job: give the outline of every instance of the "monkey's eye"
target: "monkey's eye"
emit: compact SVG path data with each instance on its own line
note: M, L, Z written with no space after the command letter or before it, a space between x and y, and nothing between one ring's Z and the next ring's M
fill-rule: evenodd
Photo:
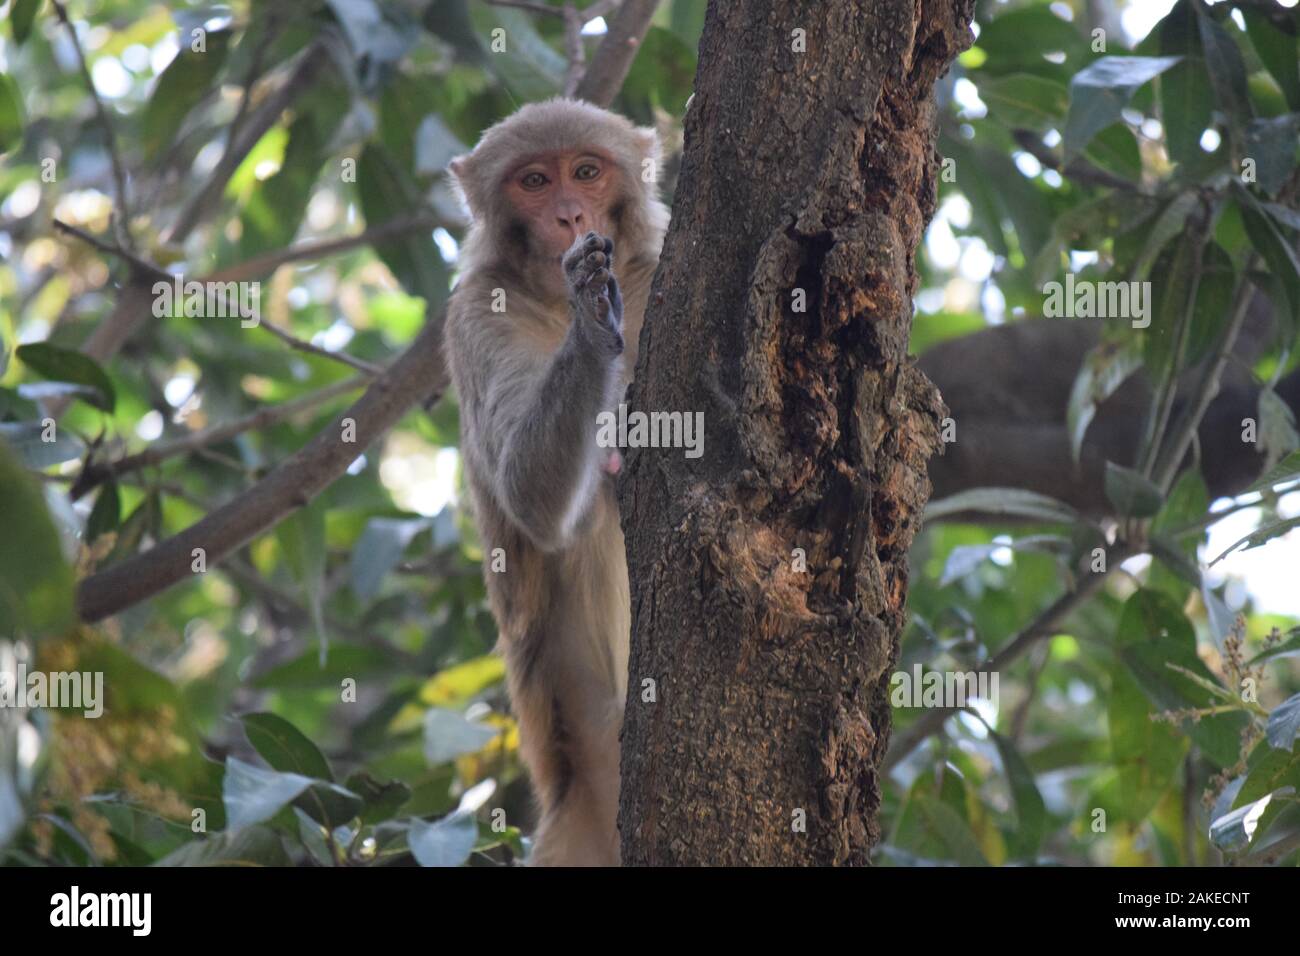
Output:
M547 179L544 174L534 171L524 175L520 181L521 185L528 190L535 190L540 189L547 184Z
M589 181L593 180L599 176L601 172L600 167L593 163L584 163L575 170L574 177L580 181Z

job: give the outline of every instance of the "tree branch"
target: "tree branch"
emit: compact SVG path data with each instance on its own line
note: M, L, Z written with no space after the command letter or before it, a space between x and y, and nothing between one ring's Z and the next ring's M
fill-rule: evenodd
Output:
M625 0L608 24L608 33L593 55L591 63L575 90L575 96L607 108L613 101L624 81L657 8L659 0Z
M328 350L300 338L268 321L263 321L258 324L295 350L315 355L341 363L361 372L368 377L377 377L383 373L382 367L342 352Z
M551 6L541 2L529 2L529 0L484 0L488 5L502 7L519 9L539 14L555 16L564 16L564 8Z
M212 512L186 530L83 581L78 588L78 612L84 621L94 622L129 607L191 576L194 549L202 549L208 567L214 566L235 549L270 528L325 489L383 433L394 425L410 407L435 390L445 390L448 379L441 352L442 318L427 321L425 327L387 374L374 381L359 399L294 455L280 464L245 493ZM356 441L343 441L343 424L350 419Z
M581 33L583 26L588 18L584 11L580 11L571 3L566 3L563 8L565 32L565 45L568 62L564 91L566 96L572 97L585 71L585 47Z
M1239 298L1221 338L1215 355L1190 406L1179 420L1173 431L1171 440L1156 460L1154 478L1156 485L1163 490L1168 489L1196 435L1202 419L1218 392L1222 375L1248 312L1255 290L1248 276L1256 257L1253 253L1247 258L1238 292Z
M169 282L174 278L160 267L136 255L132 252L118 245L107 242L81 229L54 217L52 224L55 230L76 238L105 254L122 260L128 263L137 277L147 279L159 279Z
M224 189L231 176L257 143L279 120L282 113L303 93L312 87L330 57L324 42L317 41L304 54L289 79L263 101L237 132L232 133L224 154L199 191L181 211L166 237L168 243L182 243L198 224L210 204Z
M313 409L334 398L365 386L369 376L359 376L329 385L316 391L279 404L266 406L242 418L212 426L172 440L155 443L141 452L107 462L88 462L76 479L69 493L71 500L76 500L103 482L121 475L159 464L167 459L222 443L244 432L265 428Z
M1000 672L1020 657L1040 640L1053 634L1063 619L1097 593L1110 573L1135 553L1122 546L1108 556L1106 571L1089 573L1046 608L1029 624L987 661L980 669L989 672ZM941 730L947 718L962 708L942 707L928 710L923 716L893 740L881 767L886 772L902 760L924 741Z
M374 244L411 233L437 228L441 223L432 216L419 214L392 220L366 229L358 234L332 239L300 243L289 248L266 253L211 273L201 281L214 282L247 281L266 275L283 265L301 261L315 260L362 246Z
M1127 192L1145 193L1140 185L1103 169L1083 159L1077 159L1064 166L1061 158L1034 133L1028 130L1019 129L1012 131L1013 137L1019 146L1043 165L1079 183L1115 189Z

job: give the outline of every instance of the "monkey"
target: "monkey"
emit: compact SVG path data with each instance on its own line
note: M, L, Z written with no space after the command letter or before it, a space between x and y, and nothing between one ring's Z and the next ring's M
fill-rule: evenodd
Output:
M626 697L630 616L628 571L613 481L622 464L617 450L597 447L597 415L614 408L631 380L646 302L668 223L668 211L658 196L659 140L654 130L582 101L560 98L526 105L484 132L474 149L449 163L452 180L471 217L445 322L445 350L460 409L463 472L484 553L484 577L506 664L507 690L519 725L520 749L539 807L532 865L618 865L619 738Z

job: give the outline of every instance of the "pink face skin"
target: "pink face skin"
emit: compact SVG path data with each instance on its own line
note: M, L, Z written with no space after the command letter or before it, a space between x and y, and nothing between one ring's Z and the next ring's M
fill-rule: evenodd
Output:
M610 225L607 213L619 187L619 168L606 154L588 150L539 154L516 167L508 176L504 185L507 199L527 224L535 240L558 263L575 240L590 231L607 236Z

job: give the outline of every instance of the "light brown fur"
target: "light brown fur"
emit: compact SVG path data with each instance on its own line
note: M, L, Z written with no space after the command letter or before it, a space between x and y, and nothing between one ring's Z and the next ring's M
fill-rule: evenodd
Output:
M526 106L485 133L474 151L451 165L474 221L461 254L462 273L449 307L446 334L449 364L461 407L463 461L485 554L485 580L507 663L508 687L519 722L522 756L532 776L541 811L533 862L556 865L617 865L618 740L626 694L629 611L627 568L612 478L601 469L606 451L596 448L596 410L615 408L631 376L646 301L668 218L654 184L642 181L643 160L658 160L655 134L584 102L556 100ZM502 185L517 165L531 155L595 149L612 158L619 188L604 208L587 210L613 240L613 273L623 294L622 354L599 349L618 334L572 327L579 321L593 321L590 302L555 281L560 265L533 235L524 243ZM494 290L505 290L505 312L491 311ZM496 548L505 558L504 572L490 570Z

